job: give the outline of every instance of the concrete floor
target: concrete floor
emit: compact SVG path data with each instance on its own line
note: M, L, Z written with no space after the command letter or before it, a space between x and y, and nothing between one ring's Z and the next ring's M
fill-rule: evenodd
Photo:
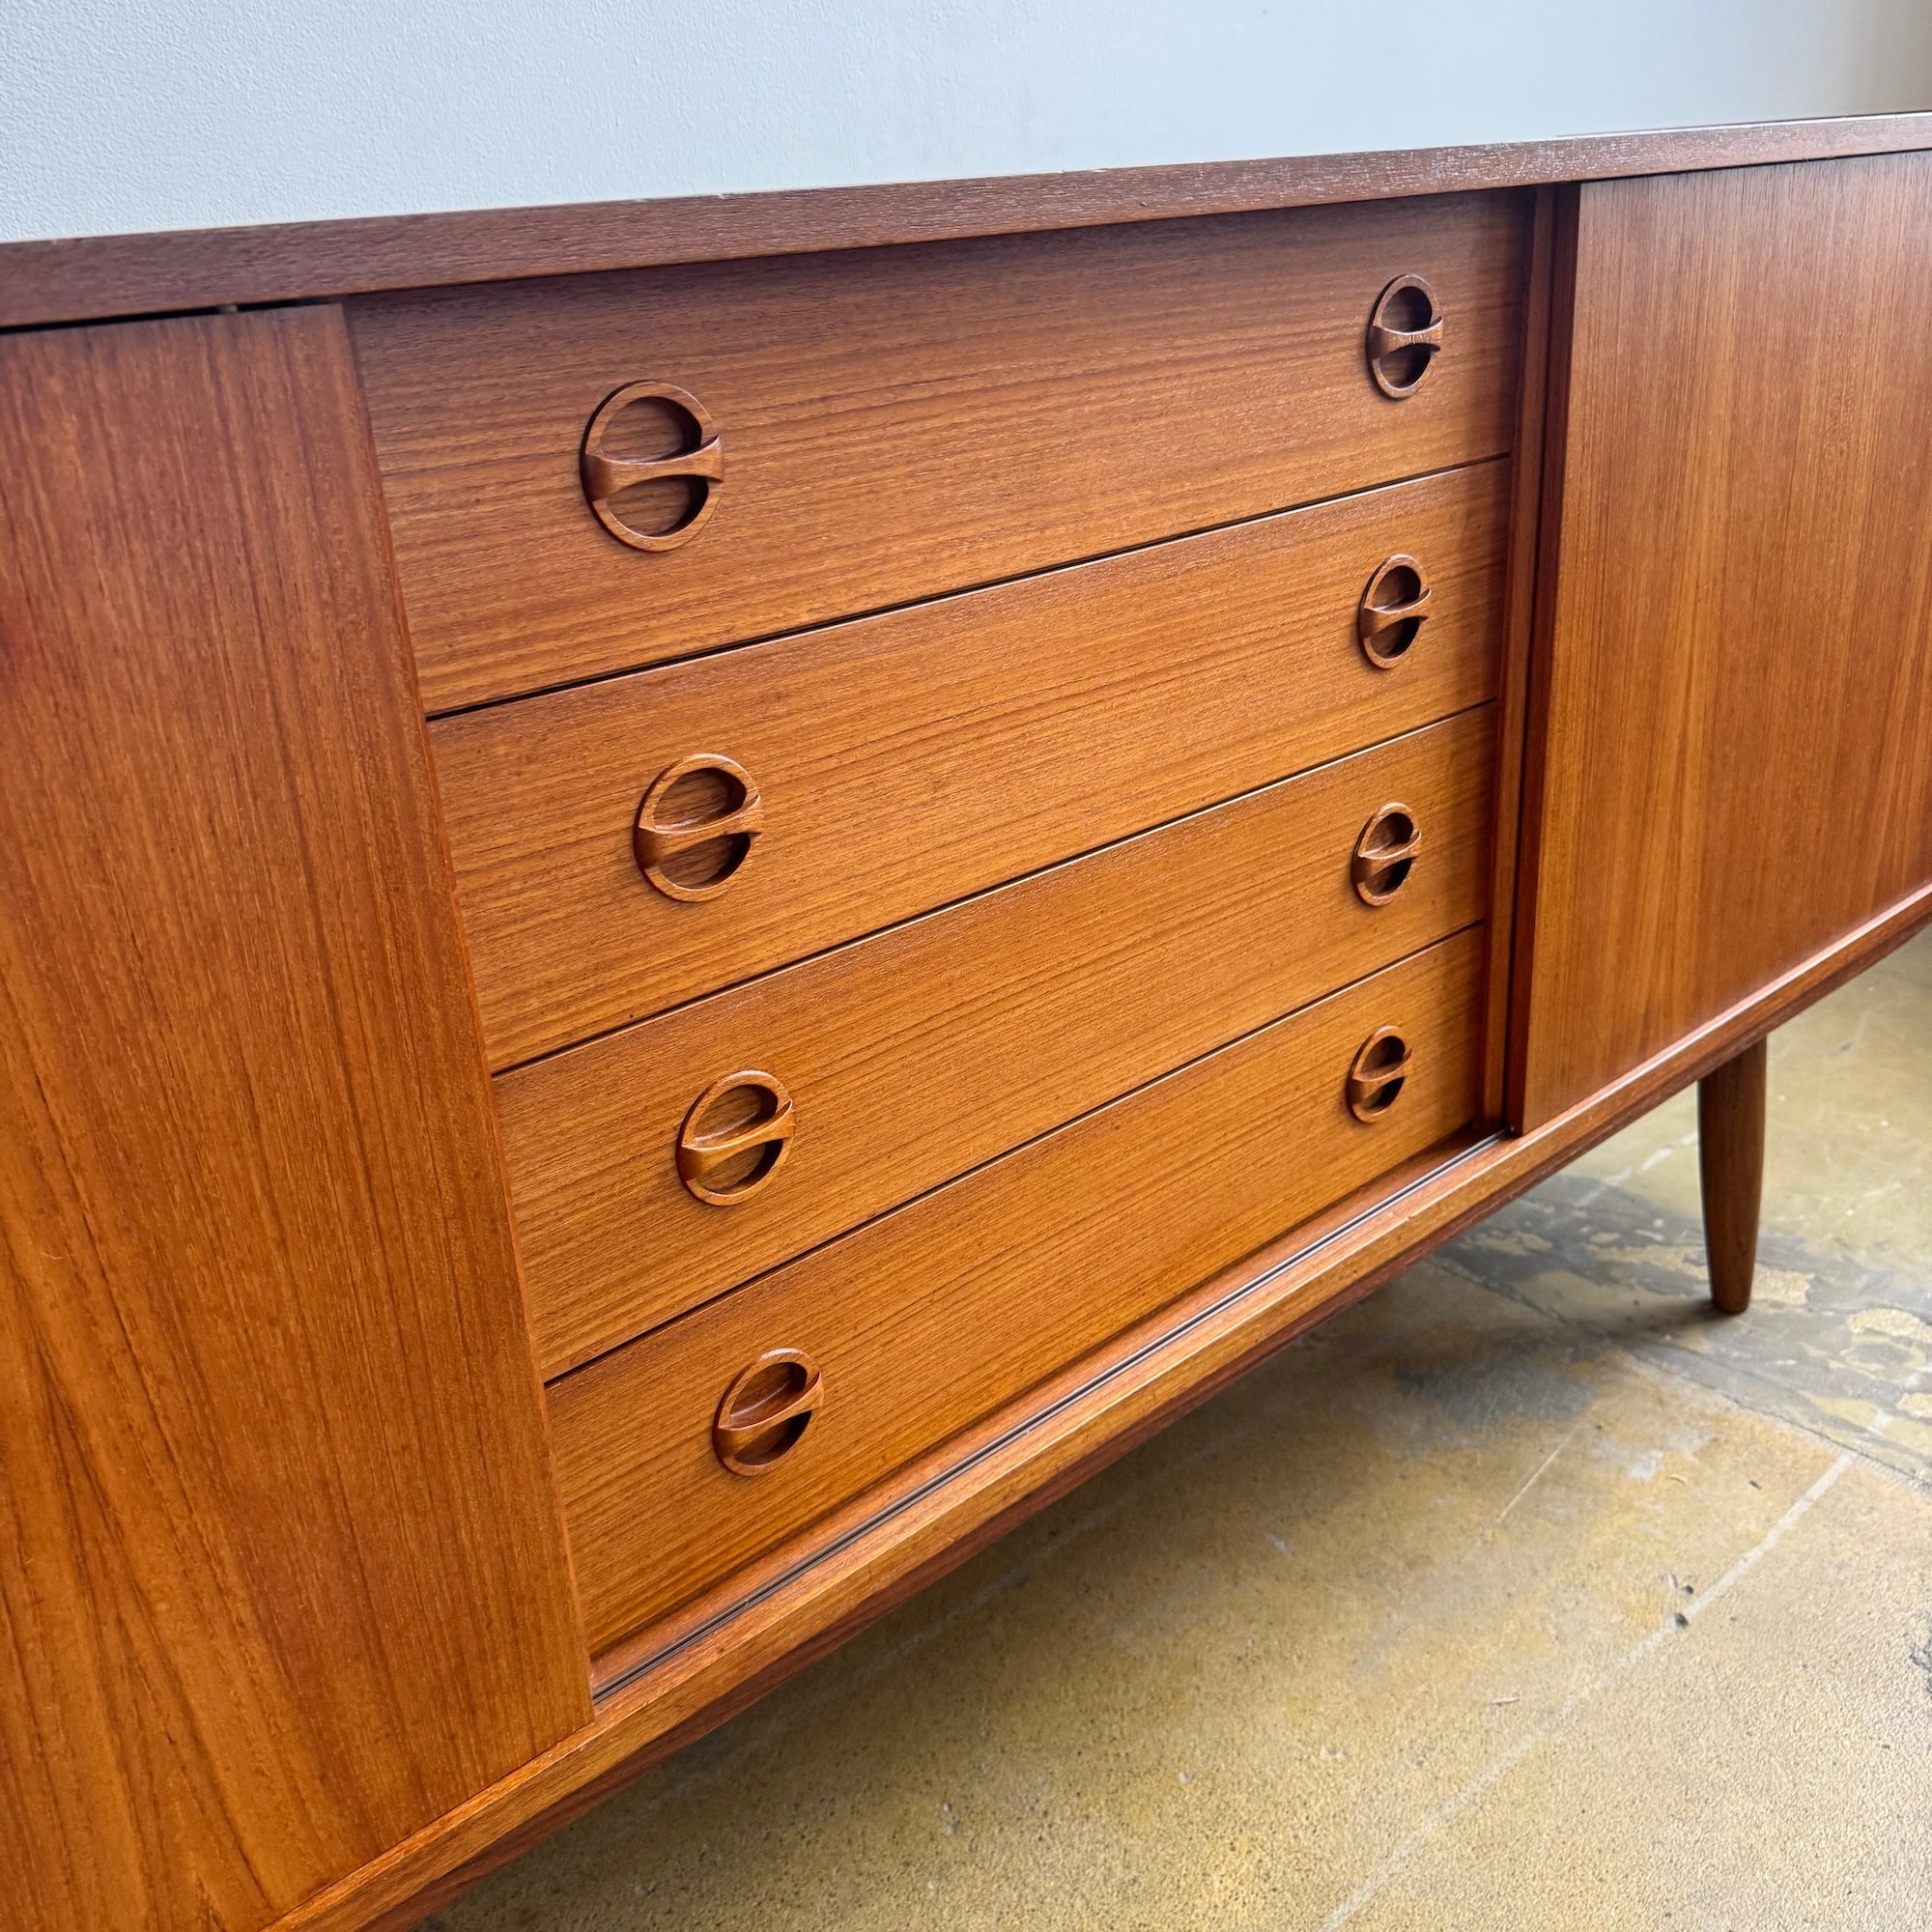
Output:
M1775 1037L1765 1229L1755 1308L1738 1322L1707 1314L1696 1209L1694 1100L1683 1095L1137 1452L760 1705L427 1922L439 1932L892 1932L913 1927L1279 1928L1925 1928L1932 1919L1932 939L1927 935Z

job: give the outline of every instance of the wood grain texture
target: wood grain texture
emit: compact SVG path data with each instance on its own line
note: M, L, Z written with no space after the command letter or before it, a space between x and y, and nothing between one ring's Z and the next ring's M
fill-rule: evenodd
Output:
M1487 707L496 1079L541 1362L551 1377L868 1217L1485 915L1492 724ZM672 1158L686 1110L716 1079L753 1068L781 1080L796 1105L796 1130L786 1163L753 1200L722 1209L692 1198ZM1426 844L1406 889L1386 907L1365 906L1350 883L1352 848L1363 824L1391 798L1414 809Z
M1615 133L1546 140L903 184L431 213L0 244L0 327L357 293L1067 228L1817 158L1932 147L1932 114L1905 113Z
M318 309L11 337L0 361L0 1860L8 1923L40 1932L242 1932L270 1920L531 1758L588 1717L587 1693L480 1055L406 647L386 569L377 483L340 315Z
M1707 1258L1712 1301L1724 1314L1741 1314L1748 1307L1754 1277L1764 1167L1768 1044L1762 1037L1698 1082L1698 1151Z
M437 722L431 734L493 1063L509 1065L1485 701L1497 690L1510 484L1508 466L1491 464L764 645ZM639 799L660 774L698 751L729 755L757 782L765 822L751 855L717 898L683 904L647 885L632 849ZM1358 647L1355 609L1372 573L1392 553L1412 553L1430 571L1430 615L1402 660L1378 671Z
M645 1625L878 1479L1293 1224L1466 1123L1480 1105L1481 933L1467 932L1124 1099L569 1377L549 1390L558 1469L592 1652ZM776 1348L804 1351L823 1374L824 1403L793 1448L764 1475L747 1480L722 1467L711 1439L721 1397L739 1369ZM1393 1109L1371 1127L1351 1120L1342 1100L1348 1064L1364 1037L1381 1024L1399 1025L1414 1048L1413 1070Z
M1908 156L1589 186L1580 191L1554 611L1542 665L1547 691L1520 1120L1533 1125L1637 1064L1932 877L1932 360L1900 350L1902 321L1932 310L1932 157Z
M661 270L365 300L353 319L427 706L439 713L980 583L1504 452L1513 427L1526 197L1505 193ZM692 542L656 555L616 543L589 511L579 471L584 426L612 390L641 380L677 385L710 412L724 452L718 509ZM1369 380L1366 317L1383 286L1406 271L1427 275L1448 315L1445 346L1415 395L1391 402Z
M1524 787L1531 708L1530 665L1535 635L1538 570L1544 537L1542 514L1558 256L1558 190L1543 188L1535 197L1525 275L1523 344L1511 476L1506 603L1498 674L1496 772L1486 1023L1485 1119L1504 1120L1509 1106L1508 1068L1517 930L1516 906L1525 804Z
M1579 188L1568 185L1550 191L1548 280L1548 318L1539 487L1533 513L1535 543L1524 671L1523 719L1518 772L1517 853L1508 958L1507 1033L1502 1064L1503 1120L1523 1132L1532 984L1538 933L1535 913L1547 815L1545 790L1558 779L1549 767L1552 705L1549 656L1555 622L1562 548L1564 469L1567 447ZM1513 557L1512 592L1520 592L1519 554ZM1513 644L1521 606L1513 603L1510 619ZM1520 505L1513 534L1520 533L1526 505ZM1518 463L1515 472L1521 478L1526 465Z
M1453 1225L1494 1207L1511 1192L1677 1082L1712 1067L1752 1029L1824 988L1832 980L1922 922L1928 905L1922 891L1910 886L1889 910L1841 938L1842 927L1801 963L1753 981L1739 1000L1687 1033L1673 1035L1648 1061L1520 1138L1475 1152L1463 1166L1431 1179L1417 1196L1371 1217L1368 1233L1346 1233L1317 1262L1295 1267L1292 1286L1270 1285L1267 1263L1248 1265L1254 1293L1216 1316L1204 1310L1202 1325L1172 1336L1151 1366L1135 1366L1092 1400L1084 1399L1029 1436L914 1504L889 1523L855 1524L856 1543L816 1567L803 1565L796 1576L776 1578L773 1594L744 1607L660 1669L655 1666L604 1709L595 1724L509 1773L492 1789L442 1812L355 1874L307 1896L283 1922L310 1926L360 1923L374 1911L409 1910L410 1887L511 1828L517 1819L540 1816L546 1800L563 1803L619 1769L626 1752L696 1733L721 1712L825 1643L917 1577L950 1561L994 1528L1159 1420L1178 1400L1189 1399L1305 1320L1366 1288L1392 1260L1453 1231ZM197 497L222 502L222 493L260 479L223 451L223 470L212 477L191 476ZM327 786L305 787L304 805L327 807L330 838L355 817ZM120 443L119 469L152 476L156 443L148 431L137 456ZM7 1821L8 1777L0 1775L0 1852L28 1828ZM191 1776L177 1778L177 1807L192 1813L200 1787ZM124 1723L120 1728L124 1759L132 1763L143 1747L142 1736ZM294 416L284 410L275 413L283 440L268 453L285 455ZM114 1916L99 1917L98 1897L80 1901L85 1922L116 1924ZM341 1791L339 1779L329 1793L341 1811L360 1803L360 1793ZM846 1519L848 1504L821 1521L814 1542ZM161 1821L170 1842L190 1837L172 1814ZM1833 396L1830 404L1862 435L1861 419ZM150 518L177 513L181 506L142 506L136 515ZM252 988L273 998L273 977L255 974ZM260 810L255 791L228 815ZM1174 1304L1170 1327L1196 1298ZM99 1546L122 1555L119 1542L102 1535ZM178 1724L166 1731L171 1744L187 1731ZM385 1463L381 1473L394 1491L395 1472ZM381 771L381 757L361 760L366 770ZM374 708L382 721L392 717L384 701ZM190 767L205 781L198 761L190 745ZM371 1379L358 1359L359 1389ZM215 1923L204 1895L195 1905ZM192 548L181 546L177 559L193 559ZM118 1907L135 1894L125 1890L113 1899ZM110 786L107 820L117 817ZM897 1477L877 1495L896 1492ZM73 974L72 983L85 989L90 981ZM304 604L304 621L314 617L314 606ZM161 439L167 450L180 436ZM341 518L353 526L360 512ZM175 1037L160 1035L161 1049ZM270 619L280 609L270 599ZM432 1539L433 1550L450 1548ZM273 579L272 567L256 574ZM259 1013L249 1009L259 1034Z
M275 1932L402 1932L489 1869L723 1721L1292 1339L1540 1180L1932 923L1930 887L1828 948L1605 1090L1529 1133L1496 1135L1406 1164L1282 1241L1272 1242L1114 1340L1098 1358L1049 1379L816 1526L800 1560L748 1567L744 1597L671 1646L640 1648L632 1670L608 1685L593 1724L285 1918Z

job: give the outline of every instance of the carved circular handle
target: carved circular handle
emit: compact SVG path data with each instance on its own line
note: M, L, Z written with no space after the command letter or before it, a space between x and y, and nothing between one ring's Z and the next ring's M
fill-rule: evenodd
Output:
M729 757L702 753L685 757L661 774L644 795L634 829L633 845L637 863L651 885L668 896L682 901L701 901L718 895L732 882L763 828L763 798L749 773Z
M699 1202L718 1207L735 1206L758 1191L778 1173L789 1151L796 1124L792 1099L781 1080L764 1071L745 1070L725 1075L705 1090L687 1112L676 1142L676 1166L686 1187Z
M669 551L695 539L715 510L723 481L722 444L712 418L695 396L671 384L637 381L616 390L599 407L586 427L581 452L581 479L590 507L606 529L622 543L644 552ZM655 431L660 441L668 426L676 436L680 446L668 453L639 454L625 445ZM664 497L682 501L663 522ZM669 493L654 487L666 483L680 487Z
M1362 594L1357 612L1358 639L1365 656L1377 668L1392 668L1406 656L1430 613L1432 591L1421 563L1410 555L1399 554L1387 558L1376 569Z
M1370 906L1383 906L1395 897L1408 878L1422 841L1414 811L1401 803L1391 802L1380 807L1364 828L1355 844L1351 862L1351 879L1358 895Z
M1377 299L1368 327L1366 344L1369 368L1375 382L1384 394L1398 401L1413 393L1428 373L1443 345L1444 317L1430 283L1418 275L1405 275L1390 283Z
M713 1449L724 1467L738 1475L754 1476L767 1472L796 1446L813 1418L825 1406L823 1382L815 1363L803 1351L781 1348L765 1353L734 1378L721 1401L713 1428Z
M1395 1104L1412 1068L1412 1054L1406 1039L1396 1027L1378 1028L1356 1053L1348 1076L1347 1102L1351 1114L1359 1121L1370 1124L1384 1117Z

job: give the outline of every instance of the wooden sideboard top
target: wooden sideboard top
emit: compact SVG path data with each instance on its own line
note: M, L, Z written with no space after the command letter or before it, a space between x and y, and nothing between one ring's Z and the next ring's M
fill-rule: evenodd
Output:
M291 224L0 243L0 328L316 298L360 293L1164 219L1340 202L1807 160L1932 148L1932 111L1570 137L1543 141L976 179L343 219Z

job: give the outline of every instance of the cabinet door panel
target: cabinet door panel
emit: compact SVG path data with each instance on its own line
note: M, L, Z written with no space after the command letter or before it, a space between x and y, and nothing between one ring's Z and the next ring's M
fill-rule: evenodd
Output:
M1579 193L1555 584L1540 674L1544 723L1530 788L1530 942L1515 1054L1517 1122L1533 1126L1653 1055L1932 878L1932 367L1913 333L1932 307L1932 155L1898 156L1588 185Z
M43 1932L236 1932L261 1925L475 1793L589 1718L587 1688L509 1232L484 1068L348 342L337 311L315 308L13 336L0 352L0 1919Z

